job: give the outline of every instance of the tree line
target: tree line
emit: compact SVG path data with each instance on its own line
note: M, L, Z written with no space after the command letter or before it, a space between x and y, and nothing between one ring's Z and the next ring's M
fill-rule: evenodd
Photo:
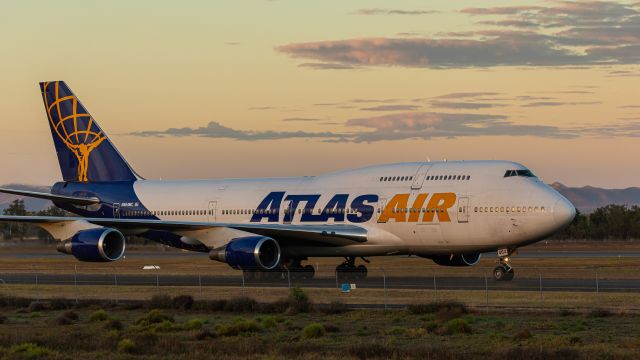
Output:
M636 206L616 205L609 205L598 208L593 212L589 214L583 214L578 211L572 223L562 231L554 236L553 239L568 240L633 240L640 239L640 207Z
M554 235L553 239L564 240L631 240L640 239L640 206L608 205L597 209L589 214L583 214L578 211L572 223L562 231ZM38 239L48 243L54 240L47 232L36 226L28 223L16 223L0 222L0 233L3 239ZM3 212L4 215L13 215L26 216L30 215L45 216L67 216L67 212L53 205L42 211L27 211L23 200L18 199L13 201Z

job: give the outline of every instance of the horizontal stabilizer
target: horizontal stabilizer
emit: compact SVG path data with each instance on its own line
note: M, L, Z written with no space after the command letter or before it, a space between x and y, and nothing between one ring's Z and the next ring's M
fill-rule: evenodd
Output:
M100 203L100 199L96 197L79 197L71 196L59 195L48 193L31 191L12 189L0 188L0 192L10 194L23 196L36 198L45 199L57 202L61 202L79 205L90 205Z

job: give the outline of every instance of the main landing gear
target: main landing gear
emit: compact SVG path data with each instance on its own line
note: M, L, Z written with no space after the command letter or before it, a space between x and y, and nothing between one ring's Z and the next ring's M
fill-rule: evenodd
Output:
M315 268L310 265L302 265L301 263L303 259L290 259L285 261L276 268L269 270L257 269L243 270L245 280L250 281L272 281L287 280L287 276L291 276L291 280L312 280L315 274Z
M366 279L368 271L366 265L355 265L355 256L351 256L349 257L345 257L345 261L336 267L336 275L339 281L351 281L362 280ZM371 262L363 257L360 259L367 263Z
M515 249L498 249L499 265L494 268L493 272L493 276L496 281L511 281L514 276L514 270L510 263L511 263L511 255L514 253Z

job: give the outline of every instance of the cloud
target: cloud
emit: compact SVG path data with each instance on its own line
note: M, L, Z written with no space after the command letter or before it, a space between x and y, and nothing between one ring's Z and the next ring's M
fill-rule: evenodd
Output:
M177 137L192 136L196 136L212 138L225 138L248 141L251 140L272 140L302 138L325 138L340 139L343 135L331 132L316 132L294 131L255 131L239 130L224 126L217 122L211 121L206 127L191 128L187 127L179 128L172 128L162 131L143 131L131 133L131 135L145 137L159 137L172 136Z
M577 136L554 126L517 124L509 121L505 115L437 113L429 112L413 112L351 119L346 122L347 127L362 127L374 130L369 132L359 132L351 140L357 142L370 142L384 140L446 138L472 136L534 136L556 138L572 138Z
M420 106L414 105L403 105L400 104L396 105L383 105L371 107L363 108L360 110L369 111L408 111L415 110L420 108Z
M571 102L549 101L541 101L539 102L535 102L522 105L522 107L546 107L559 106L582 105L588 105L601 104L601 102L599 101L595 101L575 102Z
M336 63L303 63L297 66L317 70L346 70L361 69L361 67L353 65L348 64Z
M450 93L442 95L436 97L434 98L445 99L469 98L471 97L490 96L500 95L498 94L500 93L495 92L458 92L454 93Z
M463 102L441 101L433 101L429 104L433 107L437 108L460 109L482 109L504 106L506 105L500 104L491 103L473 102Z
M251 107L247 109L249 110L271 110L275 109L275 107L269 106L261 106L257 107Z
M438 13L438 11L430 10L412 10L392 9L372 8L367 9L359 9L351 14L358 15L426 15L431 14Z
M621 105L623 106L619 106L619 108L640 108L640 105Z
M640 5L597 1L551 1L544 6L511 6L462 9L461 13L480 19L478 24L487 28L470 31L459 31L419 37L369 37L334 40L292 43L279 46L276 50L294 58L314 60L312 67L319 69L336 69L363 68L372 66L434 68L434 69L507 66L588 67L596 65L629 64L640 64ZM368 13L375 14L390 10L366 9Z
M292 118L288 118L282 119L282 121L287 122L314 122L319 121L322 119L314 118L301 118L296 117Z

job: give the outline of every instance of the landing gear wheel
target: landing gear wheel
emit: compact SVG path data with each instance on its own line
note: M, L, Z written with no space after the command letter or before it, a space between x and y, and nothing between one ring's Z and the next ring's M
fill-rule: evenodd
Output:
M360 265L356 267L355 271L356 279L358 280L362 280L366 279L368 271L365 265Z
M514 270L512 269L510 269L505 275L504 281L511 281L514 277Z
M355 281L365 280L368 272L366 266L362 265L355 266L355 257L347 257L344 262L336 267L336 274L339 281L348 281L346 282Z
M307 265L301 268L301 278L304 280L310 280L314 278L315 273L315 269L314 267L310 265Z
M506 268L501 265L498 266L493 269L493 276L496 281L502 281L505 279L507 271Z
M512 280L514 276L514 272L513 268L508 269L507 267L503 265L498 265L500 266L495 267L493 271L493 276L496 281L510 281Z

